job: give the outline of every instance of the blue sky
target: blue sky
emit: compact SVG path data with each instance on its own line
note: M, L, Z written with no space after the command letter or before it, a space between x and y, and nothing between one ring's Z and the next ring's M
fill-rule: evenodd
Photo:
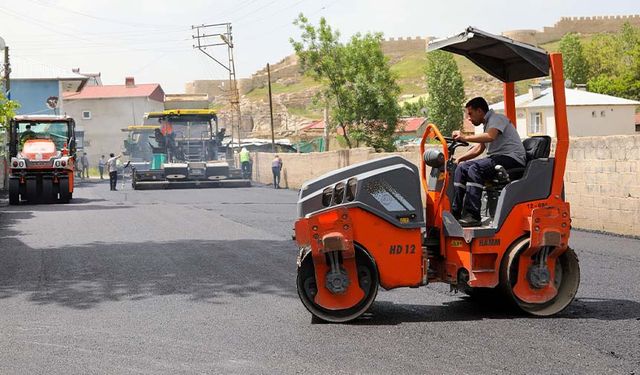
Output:
M301 11L315 22L323 16L345 36L367 31L382 32L386 37L447 36L461 31L469 24L493 33L516 29L538 29L552 25L564 16L624 15L640 13L639 1L623 0L596 1L588 0L488 1L484 2L463 0L443 1L394 0L390 1L340 0L224 0L215 1L195 0L174 1L155 0L0 0L0 35L10 47L15 63L49 65L69 70L76 67L86 72L101 72L104 84L123 84L125 76L133 75L138 83L160 83L167 93L183 93L185 83L197 79L224 79L227 72L192 47L191 26L206 23L232 22L234 31L236 66L239 77L245 77L269 63L275 63L292 52L288 37L298 37L298 31L291 23ZM213 48L209 51L221 59L226 58L226 50Z

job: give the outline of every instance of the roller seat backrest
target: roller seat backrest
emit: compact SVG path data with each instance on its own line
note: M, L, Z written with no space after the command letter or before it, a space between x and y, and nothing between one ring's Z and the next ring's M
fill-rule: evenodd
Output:
M523 144L526 154L526 159L527 165L533 160L543 158L548 158L550 154L551 136L534 136L524 139ZM498 172L496 177L493 182L501 187L510 181L519 180L523 175L526 167L521 167L505 170L500 165L495 168Z
M551 140L551 136L533 136L524 140L523 143L525 149L526 155L527 163L533 160L541 158L548 158L550 154Z

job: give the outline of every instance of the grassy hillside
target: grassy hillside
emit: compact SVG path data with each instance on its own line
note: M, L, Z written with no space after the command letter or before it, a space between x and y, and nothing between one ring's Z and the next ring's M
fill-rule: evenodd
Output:
M401 88L401 98L415 97L426 94L424 74L424 68L426 61L426 53L416 51L408 53L388 55L392 71L398 75L398 83ZM502 94L502 86L500 82L486 73L464 57L455 55L455 60L462 74L465 84L465 90L468 97L481 95L486 97L490 102L501 100ZM308 77L303 77L300 81L290 84L285 84L278 82L271 84L274 95L302 93L311 90L319 88L320 84ZM319 118L321 111L310 104L305 106L297 102L291 105L286 102L282 102L287 106L290 113L299 117ZM267 87L261 87L249 92L245 97L253 101L266 100L267 96ZM516 89L518 94L525 93L533 80L517 82ZM559 47L559 40L540 46L549 51L557 51ZM582 40L589 40L592 36L582 36Z
M315 82L312 78L304 76L299 82L287 85L277 82L272 82L272 95L295 93L300 92L315 88L320 87L320 83ZM251 100L268 100L268 86L263 87L254 89L245 95L245 97Z

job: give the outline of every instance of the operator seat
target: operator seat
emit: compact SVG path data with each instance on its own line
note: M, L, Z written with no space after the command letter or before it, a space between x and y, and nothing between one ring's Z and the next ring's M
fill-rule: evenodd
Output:
M544 158L548 158L550 153L551 139L549 136L534 136L523 140L526 156L526 160L527 164L523 167L507 169L500 165L496 165L496 174L494 178L485 182L484 186L484 190L486 194L486 212L489 217L494 218L496 213L497 205L502 191L510 182L521 179L532 160Z
M551 140L550 136L545 135L543 136L534 136L524 139L523 144L526 154L526 166L515 168L505 170L502 166L496 166L496 170L498 170L497 176L492 182L495 184L505 184L511 181L521 179L526 168L532 160L543 158L548 158L550 154ZM503 173L499 173L502 171L506 171L506 175Z

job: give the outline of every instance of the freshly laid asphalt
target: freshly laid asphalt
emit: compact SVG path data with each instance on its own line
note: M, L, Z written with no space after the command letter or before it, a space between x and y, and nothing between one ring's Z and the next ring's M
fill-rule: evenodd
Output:
M479 302L449 291L448 286L436 284L417 289L381 291L369 314L351 324L315 324L297 297L295 285L297 251L291 237L296 211L296 192L262 187L227 189L132 191L128 185L116 192L109 191L107 182L81 182L71 204L7 206L6 199L0 201L0 374L44 374L163 373L278 374L282 373L441 374L640 374L640 240L573 230L571 242L580 260L582 280L577 299L563 312L553 318L534 318L507 311L494 302Z

